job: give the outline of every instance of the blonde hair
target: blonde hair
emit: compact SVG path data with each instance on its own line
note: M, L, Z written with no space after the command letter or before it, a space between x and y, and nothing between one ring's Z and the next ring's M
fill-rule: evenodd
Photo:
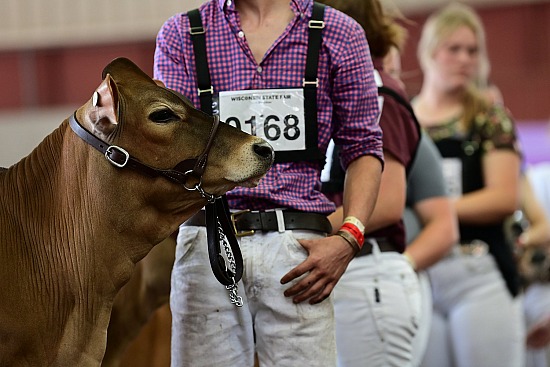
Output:
M381 58L385 57L393 46L401 51L403 49L407 35L406 29L394 21L399 17L398 13L390 15L385 12L379 0L317 0L320 2L330 6L350 16L360 24L365 32L369 45L371 55L376 58Z
M472 8L466 5L454 2L448 5L430 15L423 27L417 50L417 56L421 67L424 71L429 69L431 66L433 54L442 41L449 37L452 33L461 27L466 26L473 32L476 38L478 47L478 66L475 78L467 89L464 98L464 107L463 124L468 129L476 114L487 109L488 105L481 93L480 88L485 88L488 83L488 77L490 70L490 65L487 53L484 27L480 18Z

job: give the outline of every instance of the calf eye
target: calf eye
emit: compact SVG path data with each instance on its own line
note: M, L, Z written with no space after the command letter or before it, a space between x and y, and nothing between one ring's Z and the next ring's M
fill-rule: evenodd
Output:
M164 109L152 112L149 116L149 119L154 122L159 123L165 123L179 119L178 118L178 117L172 110L165 108L167 109Z

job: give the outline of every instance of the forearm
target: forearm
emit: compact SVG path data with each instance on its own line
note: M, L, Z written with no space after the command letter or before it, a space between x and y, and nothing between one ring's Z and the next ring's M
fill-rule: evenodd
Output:
M519 157L515 152L504 150L495 150L486 154L482 160L483 172L483 180L485 184L483 188L464 195L455 201L455 209L458 217L459 223L464 224L485 225L496 224L500 222L517 210L520 204L520 177L519 173L520 161Z
M405 171L403 166L390 156L385 156L385 167L380 179L379 189L375 205L366 228L366 234L385 227L396 222L401 218L405 201ZM334 213L329 216L333 229L333 233L336 233L342 224L345 217L344 213L344 209L341 205ZM368 183L371 177L365 178L357 178ZM363 186L362 191L369 190L368 186ZM350 176L346 176L346 179L354 179Z
M375 206L380 186L382 167L381 162L376 158L372 156L362 156L351 163L347 169L344 189L343 206L341 214L341 219L349 216L353 216L357 218L367 227Z
M485 188L480 190L464 195L455 201L455 208L459 222L463 224L488 225L500 222L513 213L519 207L519 200L517 191L504 188Z
M385 162L385 167L381 177L380 188L374 209L366 229L367 234L399 222L402 217L406 199L406 171L404 166L391 154L385 152L384 156Z
M446 255L459 238L457 222L449 199L445 197L436 197L438 198L428 199L419 204L420 208L415 207L415 210L423 223L423 227L419 234L407 248L406 252L413 260L416 265L417 270L422 270L434 264Z

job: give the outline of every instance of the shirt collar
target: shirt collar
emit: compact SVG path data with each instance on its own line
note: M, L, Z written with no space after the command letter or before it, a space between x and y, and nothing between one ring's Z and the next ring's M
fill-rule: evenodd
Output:
M299 13L304 14L306 13L306 9L307 9L309 4L310 6L312 2L311 0L291 0L291 6L296 12L296 9Z
M298 13L305 14L306 10L308 7L312 2L311 0L290 0L291 6L294 11L298 10ZM234 2L237 0L218 0L218 2L220 9L225 10L228 5L229 9L234 10ZM230 1L229 5L227 3Z

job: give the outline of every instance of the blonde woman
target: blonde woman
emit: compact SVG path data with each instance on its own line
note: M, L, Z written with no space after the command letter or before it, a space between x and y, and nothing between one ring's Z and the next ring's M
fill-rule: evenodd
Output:
M524 359L524 329L520 303L516 300L519 290L519 279L511 248L506 245L502 228L503 220L515 211L519 204L520 157L513 120L502 105L489 103L476 85L481 62L486 56L485 36L482 23L476 13L465 5L451 4L429 17L424 27L418 48L418 56L424 76L421 92L413 101L413 107L420 123L435 142L443 158L444 173L459 221L460 241L451 255L429 269L434 307L431 335L423 366L490 367L522 366Z

